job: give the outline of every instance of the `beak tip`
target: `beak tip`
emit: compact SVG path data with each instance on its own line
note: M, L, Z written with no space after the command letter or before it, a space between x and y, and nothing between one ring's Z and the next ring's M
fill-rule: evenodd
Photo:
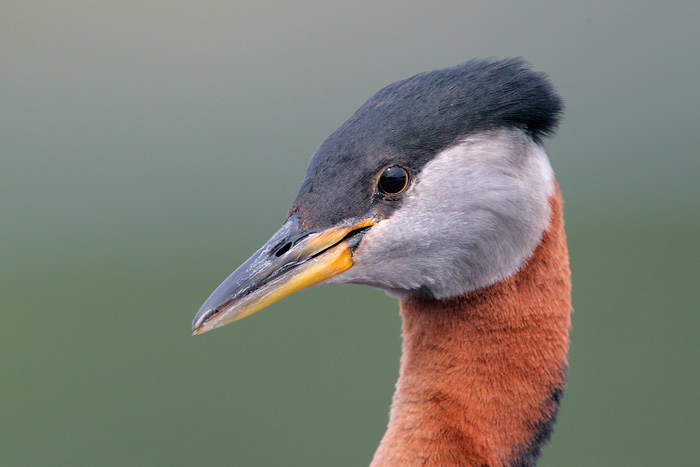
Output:
M194 319L192 325L193 335L200 334L204 332L203 327L208 318L212 315L214 310L210 309L207 309L203 307L197 314Z

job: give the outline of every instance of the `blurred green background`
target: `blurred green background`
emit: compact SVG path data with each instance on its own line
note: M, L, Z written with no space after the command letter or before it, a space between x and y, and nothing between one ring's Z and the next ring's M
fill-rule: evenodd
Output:
M698 143L700 116L700 1L511 2L507 1L398 2L146 1L103 2L3 1L0 5L0 317L0 465L367 465L383 432L398 369L400 322L395 301L370 288L338 286L305 290L241 322L197 338L190 336L190 320L211 291L279 227L304 175L307 161L321 141L375 91L392 81L476 57L523 56L551 76L567 103L566 120L547 147L565 197L574 286L574 324L568 388L552 443L545 448L540 466L688 466L700 459L700 161Z

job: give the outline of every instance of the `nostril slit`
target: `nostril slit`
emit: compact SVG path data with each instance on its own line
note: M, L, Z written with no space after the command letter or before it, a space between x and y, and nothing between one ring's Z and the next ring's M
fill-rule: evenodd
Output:
M278 257L282 256L285 253L291 248L292 244L293 243L287 242L289 243L284 244L280 249L276 251L275 255Z

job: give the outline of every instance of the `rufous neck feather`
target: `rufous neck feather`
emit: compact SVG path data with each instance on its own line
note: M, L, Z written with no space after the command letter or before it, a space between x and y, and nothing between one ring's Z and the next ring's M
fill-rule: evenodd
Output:
M411 299L399 302L403 324L403 340L400 373L392 403L389 425L371 464L374 467L391 465L530 466L535 464L542 444L548 440L565 383L570 321L570 275L562 215L562 200L558 188L551 199L551 223L530 259L516 274L489 287L460 297L445 300Z

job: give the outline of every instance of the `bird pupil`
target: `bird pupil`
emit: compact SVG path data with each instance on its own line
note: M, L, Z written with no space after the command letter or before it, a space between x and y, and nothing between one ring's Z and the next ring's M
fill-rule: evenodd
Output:
M382 174L379 180L378 184L381 191L386 194L397 194L402 192L406 188L408 180L408 174L404 168L397 166L393 166L386 169Z

